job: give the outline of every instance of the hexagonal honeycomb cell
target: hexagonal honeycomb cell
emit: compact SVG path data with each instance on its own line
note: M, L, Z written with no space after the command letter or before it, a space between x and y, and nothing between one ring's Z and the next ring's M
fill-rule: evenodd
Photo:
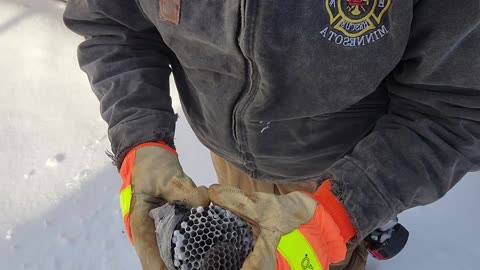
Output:
M254 244L254 239L250 226L240 218L229 211L214 205L206 207L200 207L191 209L176 226L172 238L172 256L175 268L181 270L239 270L245 259L252 249Z

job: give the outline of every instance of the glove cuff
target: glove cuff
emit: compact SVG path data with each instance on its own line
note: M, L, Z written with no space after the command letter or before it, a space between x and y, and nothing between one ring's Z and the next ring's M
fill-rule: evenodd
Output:
M178 153L165 142L163 141L160 141L156 142L146 142L138 145L132 148L128 151L126 156L122 163L122 167L124 165L125 161L126 158L127 160L127 156L131 156L134 155L135 151L141 148L149 146L153 146L160 147L168 151L177 156L178 156Z
M352 224L351 220L347 212L340 201L337 198L331 191L331 182L328 180L323 183L313 195L316 200L323 206L327 213L329 213L337 225L343 238L346 243L356 235L356 231Z

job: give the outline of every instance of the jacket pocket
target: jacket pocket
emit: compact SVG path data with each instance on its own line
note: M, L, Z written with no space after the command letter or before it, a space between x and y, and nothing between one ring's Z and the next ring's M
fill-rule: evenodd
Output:
M325 119L346 118L358 119L359 118L377 118L387 112L389 102L389 98L385 88L380 87L375 91L361 100L339 111L323 114L315 115L310 118L313 120L320 121L324 121Z

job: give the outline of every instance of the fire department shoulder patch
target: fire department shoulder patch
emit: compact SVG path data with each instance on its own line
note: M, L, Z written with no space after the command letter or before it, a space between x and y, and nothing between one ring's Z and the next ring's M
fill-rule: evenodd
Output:
M329 25L324 28L320 33L326 39L338 45L352 47L363 46L375 42L379 40L388 34L388 30L385 24L382 23L382 19L391 6L391 0L324 0L329 19Z

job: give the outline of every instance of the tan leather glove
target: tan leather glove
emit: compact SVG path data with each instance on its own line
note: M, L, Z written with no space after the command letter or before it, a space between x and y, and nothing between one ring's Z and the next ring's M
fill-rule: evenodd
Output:
M122 163L120 173L123 180L123 184L120 193L120 202L127 235L134 246L141 263L143 270L167 270L161 259L156 238L154 223L148 214L151 209L158 207L167 202L183 201L193 207L209 205L208 191L206 187L196 187L192 179L184 173L178 159L176 151L162 142L157 143L144 143L130 150Z
M281 195L259 192L248 194L235 187L222 185L214 185L209 188L209 195L212 202L237 214L252 225L256 239L256 243L251 254L247 258L241 269L246 270L310 270L329 269L330 264L340 262L345 258L347 250L346 243L355 235L355 231L345 210L341 204L330 191L330 182L326 181L314 195L302 192L293 192L286 195Z

